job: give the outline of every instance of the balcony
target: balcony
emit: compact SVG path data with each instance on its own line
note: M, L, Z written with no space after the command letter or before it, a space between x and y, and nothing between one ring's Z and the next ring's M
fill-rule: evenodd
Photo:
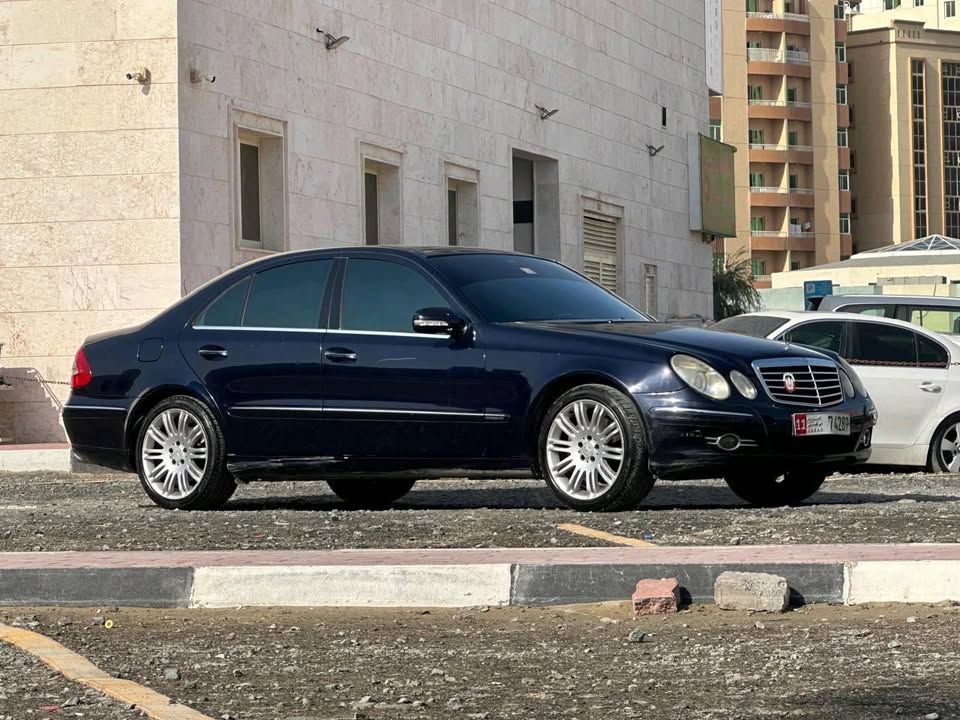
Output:
M810 122L813 118L813 114L810 109L810 103L797 100L778 100L750 99L747 111L747 117L769 120L798 120L802 122Z
M752 207L814 207L814 190L809 188L764 187L752 186L750 190L750 203Z
M772 76L784 76L809 78L811 73L809 62L809 55L795 51L781 52L775 49L763 48L748 48L748 71L749 75Z
M810 252L815 251L815 233L794 231L751 231L751 249L761 251L787 251Z
M810 35L810 19L807 15L792 13L758 12L746 12L746 30L750 31L779 33L784 32L799 35Z
M749 161L759 163L782 163L786 162L809 165L813 163L813 147L806 145L753 144L749 145Z

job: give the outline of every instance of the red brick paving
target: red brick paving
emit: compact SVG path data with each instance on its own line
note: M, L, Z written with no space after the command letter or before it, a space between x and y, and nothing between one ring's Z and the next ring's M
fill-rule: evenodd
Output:
M620 548L543 548L385 550L289 551L108 552L42 552L0 553L0 570L12 569L246 566L419 565L506 564L708 564L835 563L878 560L960 560L960 544L877 544L873 545L806 545Z

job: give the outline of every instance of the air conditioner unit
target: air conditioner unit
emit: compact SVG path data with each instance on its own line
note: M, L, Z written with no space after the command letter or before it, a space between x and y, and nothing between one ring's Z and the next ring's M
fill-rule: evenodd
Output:
M811 222L807 222L802 224L802 230L807 231L811 230L812 226Z

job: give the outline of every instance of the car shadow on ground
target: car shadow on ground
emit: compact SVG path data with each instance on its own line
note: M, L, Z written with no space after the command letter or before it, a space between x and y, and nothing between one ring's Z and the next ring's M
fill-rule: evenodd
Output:
M568 510L548 489L525 486L484 488L480 487L458 488L455 481L451 481L450 488L418 490L414 489L390 508L397 511L502 509ZM664 483L654 488L637 510L654 512L659 511L745 509L749 506L724 487L685 487L685 483ZM276 510L311 511L350 510L349 506L331 494L300 494L292 496L235 498L223 508L232 511L253 511ZM816 493L803 506L834 505L890 504L906 500L920 503L960 501L960 492L956 495L942 495L918 493L896 494L883 494L843 490L839 492L826 490Z

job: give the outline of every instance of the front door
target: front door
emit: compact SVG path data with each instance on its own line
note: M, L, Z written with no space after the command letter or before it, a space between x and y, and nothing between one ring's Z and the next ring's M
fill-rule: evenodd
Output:
M323 312L334 260L318 259L273 266L245 278L224 292L180 335L180 346L185 358L222 411L228 455L232 457L261 458L324 456L333 454L327 438L320 431L323 402L323 349L326 321Z
M421 460L423 466L452 459L479 460L487 455L487 434L483 392L484 357L472 328L460 337L414 333L411 319L419 309L445 307L465 318L463 311L422 269L403 259L386 259L358 256L345 260L339 304L335 302L324 355L327 429L336 436L339 453L348 458L363 458Z

